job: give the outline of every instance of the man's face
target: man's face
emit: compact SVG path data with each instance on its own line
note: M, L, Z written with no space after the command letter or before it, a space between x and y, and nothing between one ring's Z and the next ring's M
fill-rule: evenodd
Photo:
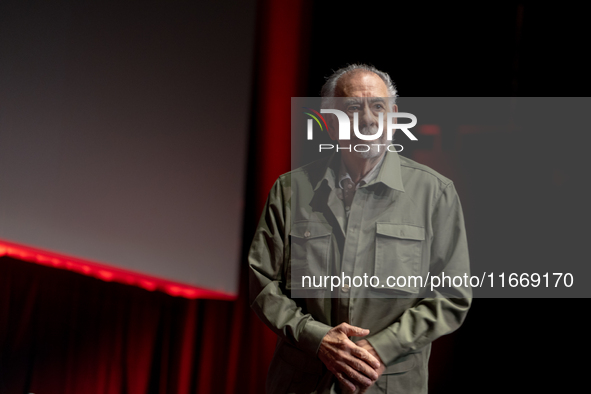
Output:
M360 144L367 144L372 148L367 152L351 152L361 158L368 159L381 156L386 149L386 145L379 147L371 144L389 144L386 131L387 113L397 109L389 103L387 87L380 77L373 73L359 71L350 73L339 79L335 93L337 108L346 113L350 117L351 133L351 140L338 141L341 147L354 146ZM382 136L378 139L367 141L359 139L353 131L354 123L354 113L357 113L359 130L361 134L368 135L376 134L378 130L380 113L382 114L382 125L383 129ZM336 132L330 135L335 140L338 136ZM343 150L344 154L348 154L348 150Z

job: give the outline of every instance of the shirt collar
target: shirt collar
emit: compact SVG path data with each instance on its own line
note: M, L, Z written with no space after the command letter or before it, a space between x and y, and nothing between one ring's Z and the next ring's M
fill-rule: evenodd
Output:
M405 191L402 180L401 173L400 159L398 153L387 151L377 174L373 179L368 181L369 184L380 182L390 188L403 192ZM313 190L316 191L325 180L327 181L329 187L333 190L336 186L337 176L341 163L341 159L340 154L335 152L329 159L324 175L316 184ZM373 169L377 169L378 165Z
M323 177L319 179L315 186L313 190L316 191L321 185L325 180L328 185L331 189L334 189L336 185L336 174L338 170L340 163L341 159L339 154L335 152L330 157Z
M397 152L393 152L387 151L385 157L383 164L381 167L377 176L372 183L380 182L384 184L388 187L405 193L401 173L401 169L400 158Z

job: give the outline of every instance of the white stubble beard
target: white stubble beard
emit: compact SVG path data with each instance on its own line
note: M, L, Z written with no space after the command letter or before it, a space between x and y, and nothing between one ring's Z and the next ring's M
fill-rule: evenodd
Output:
M353 141L347 141L348 145L351 146L351 152L355 154L359 157L366 160L371 159L378 157L383 154L387 147L391 142L386 139L386 133L384 132L380 138L372 141L366 141L355 139L360 142L354 144ZM361 128L360 127L359 132L364 135L375 135L378 130L378 126L365 126ZM358 152L353 149L354 145L359 143L366 144L371 148L366 152ZM379 144L384 144L380 146L376 146ZM341 143L339 145L343 146Z

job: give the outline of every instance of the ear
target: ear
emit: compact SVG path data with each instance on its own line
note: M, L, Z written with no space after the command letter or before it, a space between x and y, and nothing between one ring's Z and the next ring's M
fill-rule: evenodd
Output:
M393 104L395 105L392 105L392 112L398 112L398 108L397 104ZM397 123L397 119L399 118L393 118L394 123ZM394 134L395 132L397 130L394 130Z

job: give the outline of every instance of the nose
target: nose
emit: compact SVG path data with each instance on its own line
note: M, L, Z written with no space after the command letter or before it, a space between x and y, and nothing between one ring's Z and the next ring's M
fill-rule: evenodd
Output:
M359 115L360 115L360 127L373 126L377 126L378 121L369 107L367 105L363 107L363 108Z

